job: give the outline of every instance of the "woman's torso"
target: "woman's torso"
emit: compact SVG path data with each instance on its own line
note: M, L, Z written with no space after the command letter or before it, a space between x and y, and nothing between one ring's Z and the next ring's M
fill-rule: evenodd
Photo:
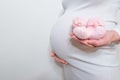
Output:
M67 14L72 13L76 13L80 14L84 16L98 16L109 19L115 20L116 16L116 13L120 7L119 4L120 6L120 0L64 0L62 1L64 12L62 15L66 14L69 13Z
M84 45L83 45L76 41L72 39L71 38L70 33L72 30L72 20L77 17L79 16L83 16L87 18L96 17L100 17L104 19L102 20L105 20L108 27L107 28L107 29L111 29L115 27L116 26L114 22L116 22L116 16L115 16L117 11L119 7L118 2L120 1L118 0L63 0L63 4L64 12L59 18L56 22L52 29L50 38L51 42L52 49L55 51L58 56L64 59L69 61L70 58L82 59L80 60L96 64L110 66L115 66L119 64L118 59L116 54L116 50L115 46L117 45L113 44L107 46L96 48L90 48Z

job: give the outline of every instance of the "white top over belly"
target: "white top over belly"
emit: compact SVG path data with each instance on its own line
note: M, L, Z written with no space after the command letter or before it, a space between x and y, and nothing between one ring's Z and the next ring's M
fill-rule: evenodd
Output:
M73 41L72 43L71 38L69 34L71 29L71 23L74 18L78 16L85 16L89 17L94 16L92 17L98 16L103 18L107 20L105 21L109 21L109 20L117 23L116 18L116 14L120 6L120 0L63 0L63 4L64 12L58 20L54 26L51 32L51 41L52 47L59 57L63 58L64 59L68 60L73 58L74 59L78 59L91 63L102 65L111 66L115 66L119 65L119 61L117 57L116 51L115 44L101 47L98 49L93 50L93 49L88 48L85 46L81 45L77 42ZM112 25L112 23L108 23L110 24L109 27L111 29L112 29L117 25ZM119 27L117 27L118 28L116 28L120 34L120 29L118 30ZM90 55L86 55L89 53L92 53L90 58ZM106 24L108 24L107 22Z
M103 17L108 19L113 20L115 21L116 19L116 14L118 10L120 7L120 0L63 0L62 5L63 3L64 13L71 12L76 12L77 11L81 13L82 15L82 12L85 16L86 14L90 16L92 15L95 16L95 15Z

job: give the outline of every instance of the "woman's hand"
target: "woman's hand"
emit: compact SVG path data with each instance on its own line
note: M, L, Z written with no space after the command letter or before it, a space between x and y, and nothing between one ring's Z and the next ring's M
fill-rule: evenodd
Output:
M72 38L76 40L82 44L83 44L90 47L95 47L92 45L88 44L88 40L83 40L78 38L71 32L70 34Z
M52 51L51 53L51 57L52 57L58 62L64 64L68 64L68 62L60 58Z
M71 33L71 37L74 39L75 39L81 43L90 47L97 47L109 45L110 43L115 42L120 40L120 36L117 34L118 33L112 30L111 31L107 31L104 37L98 40L81 40L76 37L73 33Z

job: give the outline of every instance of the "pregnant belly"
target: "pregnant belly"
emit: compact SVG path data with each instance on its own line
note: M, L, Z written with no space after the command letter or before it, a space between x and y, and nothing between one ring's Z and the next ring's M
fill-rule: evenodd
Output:
M70 13L69 15L67 14L65 15L64 15L58 19L56 23L53 27L51 31L50 40L52 49L53 49L58 56L64 59L66 59L72 55L75 54L83 56L87 56L88 58L88 54L93 53L91 54L95 53L100 52L100 48L98 52L98 48L91 48L79 43L78 41L71 39L70 33L72 30L72 23L73 19L79 16L82 16L79 14L71 15ZM112 45L108 46L101 47L101 49L104 48L110 48L108 49L114 48L114 46ZM112 55L111 51L110 49L110 55L111 53Z
M69 53L70 51L70 46L72 45L70 41L71 40L70 33L72 28L71 24L72 26L72 22L73 18L72 17L67 15L68 16L63 16L57 20L56 24L54 25L51 31L50 39L52 48L58 56L65 59Z

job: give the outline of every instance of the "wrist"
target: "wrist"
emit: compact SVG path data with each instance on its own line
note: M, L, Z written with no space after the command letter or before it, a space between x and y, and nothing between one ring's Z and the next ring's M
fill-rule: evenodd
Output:
M113 30L111 31L113 34L112 42L119 42L120 40L120 35L115 31Z

